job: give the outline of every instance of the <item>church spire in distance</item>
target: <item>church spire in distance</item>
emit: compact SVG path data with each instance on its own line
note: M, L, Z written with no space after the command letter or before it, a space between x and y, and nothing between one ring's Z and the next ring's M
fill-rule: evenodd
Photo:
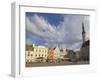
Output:
M82 35L83 43L84 43L86 38L86 34L84 26L84 23L82 21Z

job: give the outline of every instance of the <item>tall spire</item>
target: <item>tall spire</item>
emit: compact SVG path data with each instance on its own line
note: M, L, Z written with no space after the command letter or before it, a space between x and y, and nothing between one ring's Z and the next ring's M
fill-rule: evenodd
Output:
M82 22L82 33L85 33L84 24Z
M85 32L84 23L82 23L82 34L83 44L85 42L85 38L86 38Z

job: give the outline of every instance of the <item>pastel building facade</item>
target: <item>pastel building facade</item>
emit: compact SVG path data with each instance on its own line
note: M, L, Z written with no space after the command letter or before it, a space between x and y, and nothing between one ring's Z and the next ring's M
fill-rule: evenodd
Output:
M29 62L29 63L36 62L46 62L48 55L48 48L47 48L43 46L37 46L33 45L29 46L27 44L26 49L26 63Z
M34 61L32 59L33 55L33 49L34 51L33 45L26 45L26 50L25 57L26 63L30 63Z
M59 48L57 46L54 50L54 58L55 60L60 59L60 55L61 53Z
M48 48L48 61L49 61L53 62L54 58L54 48Z
M67 55L69 50L65 48L66 49L60 49L60 58L63 59L65 58L65 55Z

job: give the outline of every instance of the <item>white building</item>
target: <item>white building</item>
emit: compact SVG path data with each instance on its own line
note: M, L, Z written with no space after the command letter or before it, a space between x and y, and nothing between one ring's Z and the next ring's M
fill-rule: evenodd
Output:
M60 59L60 50L57 46L54 51L54 58L55 60Z
M64 56L68 54L68 49L64 48L66 49L60 49L60 58L63 59L64 59Z

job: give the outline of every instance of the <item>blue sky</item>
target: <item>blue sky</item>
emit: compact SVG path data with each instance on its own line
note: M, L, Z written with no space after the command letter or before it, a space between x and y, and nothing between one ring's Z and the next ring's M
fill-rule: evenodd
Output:
M26 12L26 44L30 44L43 45L49 47L55 47L57 46L61 48L67 48L76 50L80 48L82 43L82 34L81 36L82 30L82 23L84 23L84 25L86 33L86 38L88 41L89 37L89 16L69 14L58 14L44 13L40 13Z
M54 14L44 13L46 14L40 13L32 13L28 12L27 11L26 16L30 18L31 17L35 15L33 14L38 14L38 16L41 16L45 19L52 25L53 25L57 26L60 22L64 20L64 19L62 14Z

